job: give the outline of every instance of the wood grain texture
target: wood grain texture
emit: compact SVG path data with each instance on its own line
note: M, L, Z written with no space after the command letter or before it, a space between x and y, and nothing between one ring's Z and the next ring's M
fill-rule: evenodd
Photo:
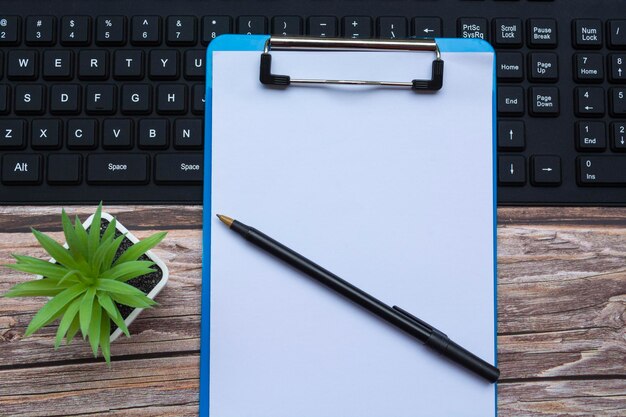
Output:
M498 388L498 405L500 416L626 416L626 208L501 208L498 212L498 352L502 378ZM98 415L115 416L191 416L197 414L201 268L201 208L193 206L116 206L105 208L141 239L159 229L169 231L168 238L154 251L168 263L171 272L170 281L158 298L159 307L145 312L131 325L131 339L121 338L111 346L114 359L111 369L91 356L88 346L80 339L53 352L54 328L47 328L32 337L21 339L27 324L45 299L0 299L0 416ZM11 252L43 256L29 230L31 226L49 232L60 241L59 207L0 207L0 264L9 262ZM0 293L29 277L6 269L0 269ZM93 207L70 207L69 212L84 218L93 211Z

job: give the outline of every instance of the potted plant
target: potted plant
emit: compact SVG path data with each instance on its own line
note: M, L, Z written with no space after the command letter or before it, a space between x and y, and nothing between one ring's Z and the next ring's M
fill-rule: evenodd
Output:
M28 325L24 337L29 336L41 328L59 319L55 342L55 350L59 347L64 336L68 345L79 330L88 339L95 357L100 349L105 360L110 364L110 343L123 333L129 336L128 326L144 308L149 308L156 304L154 299L168 281L168 270L164 263L150 250L164 239L166 232L157 233L141 241L108 214L102 212L102 202L94 213L82 224L77 216L73 225L64 209L62 213L62 226L66 241L64 246L39 231L32 229L33 234L43 248L53 258L47 261L27 256L13 255L17 262L6 266L15 270L37 275L36 279L15 285L4 296L9 297L43 296L52 297L36 314Z

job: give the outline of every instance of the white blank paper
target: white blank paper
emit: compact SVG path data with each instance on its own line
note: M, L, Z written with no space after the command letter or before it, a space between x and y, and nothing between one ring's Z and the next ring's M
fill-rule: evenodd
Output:
M409 90L354 87L290 87L284 90L265 87L258 82L259 52L217 52L213 56L212 192L210 212L228 215L259 229L388 304L400 306L446 333L451 339L493 364L495 354L494 205L492 129L493 53L445 53L444 89L434 94L417 94ZM210 368L210 417L405 417L428 416L483 417L495 414L495 387L432 351L412 338L255 247L227 229L216 217L211 227L210 284L211 297ZM273 52L273 72L297 77L402 80L429 78L433 54L401 52Z

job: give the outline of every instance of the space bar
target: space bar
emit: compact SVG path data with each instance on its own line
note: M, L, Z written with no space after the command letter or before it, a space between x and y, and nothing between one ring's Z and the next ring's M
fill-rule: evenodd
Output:
M148 154L116 154L92 154L87 156L87 182L94 184L140 184L148 182Z

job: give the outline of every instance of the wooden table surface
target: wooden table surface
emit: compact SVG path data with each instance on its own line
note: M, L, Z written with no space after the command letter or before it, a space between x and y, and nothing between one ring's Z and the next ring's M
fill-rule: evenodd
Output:
M626 416L626 208L500 208L498 214L498 354L502 377L498 387L499 416ZM130 328L132 339L121 338L112 345L113 362L110 369L100 360L94 360L87 343L77 338L71 346L53 350L54 328L49 327L29 338L22 338L26 325L46 299L0 299L0 416L195 416L198 408L198 381L201 269L201 206L110 206L105 208L141 239L157 230L169 231L168 237L155 251L169 266L171 275L167 286L158 297L159 307L142 313ZM30 226L50 233L60 242L60 207L0 207L0 264L8 263L13 252L37 256L45 256L30 233ZM1 268L0 295L28 276ZM70 214L79 214L84 220L94 207L69 207Z

